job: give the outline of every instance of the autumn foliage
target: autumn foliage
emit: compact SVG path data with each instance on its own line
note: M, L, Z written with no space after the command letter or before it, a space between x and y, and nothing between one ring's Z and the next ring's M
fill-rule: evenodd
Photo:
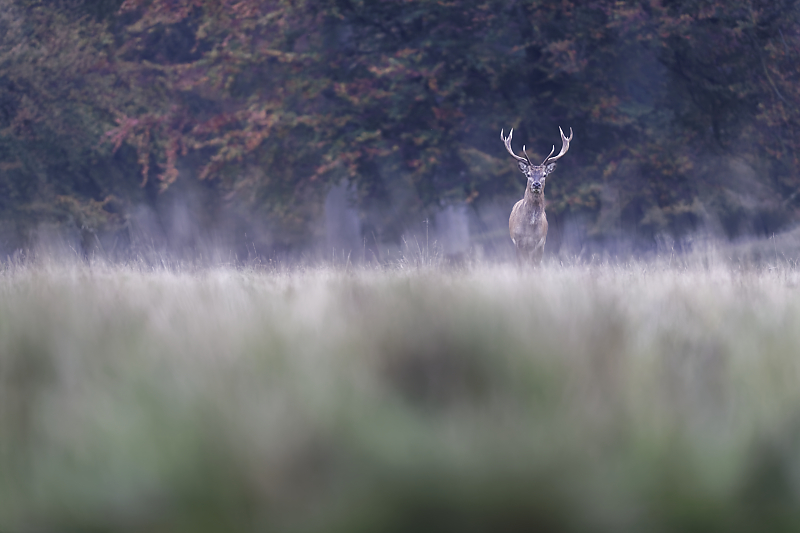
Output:
M575 142L548 191L553 218L581 215L594 239L633 234L644 247L662 233L678 237L709 226L733 238L750 231L769 233L798 218L800 88L796 66L800 58L800 13L795 1L551 1L184 0L66 1L0 0L0 209L6 241L24 242L25 229L45 219L75 224L89 233L124 228L127 214L138 203L152 203L182 180L202 182L217 204L263 215L290 246L307 240L329 185L347 179L356 186L360 208L395 202L398 183L406 189L401 208L372 221L384 240L398 237L407 221L454 201L476 206L519 193L521 181L498 139L500 129L515 127L515 138L543 156L557 139L558 126L574 128Z

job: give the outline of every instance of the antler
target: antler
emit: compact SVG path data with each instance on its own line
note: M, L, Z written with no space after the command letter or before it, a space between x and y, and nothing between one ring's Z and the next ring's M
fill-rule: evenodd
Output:
M570 134L569 138L565 137L563 131L559 126L559 129L562 141L562 147L558 155L554 157L551 157L554 151L554 146L549 155L545 159L542 164L542 166L556 161L566 154L569 149L569 144L573 137L573 133L570 127Z
M525 151L525 147L523 147L523 153L525 153L525 158L516 155L513 151L511 147L511 142L513 134L513 127L509 133L509 137L504 137L502 128L501 131L501 140L503 140L506 150L517 160L525 163L530 166L533 166L530 161Z

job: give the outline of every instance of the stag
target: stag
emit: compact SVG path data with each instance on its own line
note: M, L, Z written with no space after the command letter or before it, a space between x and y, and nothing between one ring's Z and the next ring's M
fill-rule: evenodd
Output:
M510 235L516 249L517 260L521 264L526 262L536 265L541 264L548 228L548 223L546 217L544 191L546 177L555 169L557 161L567 153L573 136L571 127L570 136L566 137L559 126L563 146L557 156L553 156L555 145L541 165L533 165L527 154L524 145L523 150L524 158L515 154L511 147L513 127L506 138L501 129L501 138L508 153L517 160L519 168L527 178L527 184L523 198L515 204L510 215L509 224Z

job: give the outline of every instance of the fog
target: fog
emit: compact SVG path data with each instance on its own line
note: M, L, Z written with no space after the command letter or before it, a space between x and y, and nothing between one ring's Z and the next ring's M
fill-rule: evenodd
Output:
M392 532L794 532L800 530L800 119L800 2L722 2L372 1L0 0L0 533L53 531L351 533ZM540 162L564 129L575 136L546 183L548 230L542 265L518 264L508 218L527 181L497 134L514 128L514 149Z
M135 260L153 264L240 265L256 263L281 265L285 268L310 265L391 267L404 262L441 266L515 263L515 251L508 232L508 216L518 197L509 195L475 203L453 202L430 208L412 218L397 207L409 193L401 188L396 202L358 203L354 187L345 181L331 188L312 223L311 237L302 242L289 244L271 225L269 219L239 206L220 204L204 189L204 184L186 180L159 196L156 203L132 206L121 229L103 232L78 227L75 223L42 223L23 241L6 238L1 249L5 261L22 256L72 256L84 260L99 260L122 264ZM597 214L548 212L549 227L544 260L562 264L647 260L714 250L732 260L760 263L776 255L785 260L796 260L800 252L796 239L798 231L792 224L784 224L778 233L764 234L765 222L774 196L762 191L763 186L753 179L752 169L734 160L729 164L741 172L727 175L726 195L750 210L722 219L701 205L695 208L706 216L695 220L690 231L677 235L665 232L645 235L634 226L627 225L615 192L603 193ZM386 204L395 207L387 227ZM548 186L548 191L559 187L557 176ZM663 216L654 211L646 217ZM524 176L520 175L520 198Z

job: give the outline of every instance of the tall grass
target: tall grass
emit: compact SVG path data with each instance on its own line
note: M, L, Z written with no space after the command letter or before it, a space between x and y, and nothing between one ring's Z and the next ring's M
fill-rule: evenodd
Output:
M277 531L281 532L466 531L796 531L800 525L800 276L792 267L748 269L671 260L661 263L550 267L528 272L505 266L475 266L449 272L430 268L375 270L148 269L143 267L63 264L11 265L0 274L0 531Z

